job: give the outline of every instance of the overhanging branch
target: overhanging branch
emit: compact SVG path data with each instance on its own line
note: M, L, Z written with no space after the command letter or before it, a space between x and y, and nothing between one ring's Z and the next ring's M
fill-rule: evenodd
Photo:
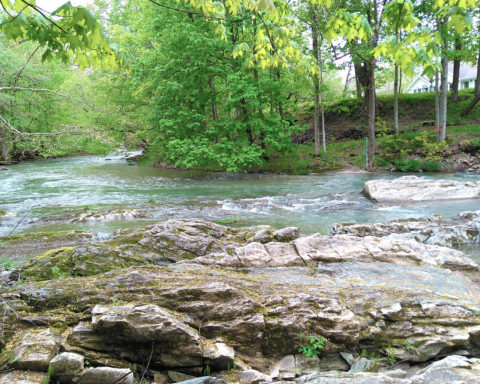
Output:
M20 91L41 92L51 93L63 98L73 101L85 104L93 108L92 104L85 100L77 99L61 93L56 91L44 88L36 88L14 87L0 87L0 92L4 92L9 91L13 92Z

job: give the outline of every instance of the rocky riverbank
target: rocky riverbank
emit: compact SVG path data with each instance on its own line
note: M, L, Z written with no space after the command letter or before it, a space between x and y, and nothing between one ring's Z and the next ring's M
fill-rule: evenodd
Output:
M16 269L2 272L2 317L0 337L2 371L0 383L39 383L45 380L64 383L92 383L177 382L188 380L192 383L232 382L249 383L273 382L326 383L415 383L480 382L480 311L478 293L480 286L480 267L459 250L443 246L452 242L417 241L415 231L431 230L446 234L451 232L434 219L400 224L394 223L370 225L368 230L349 225L337 225L332 231L342 234L302 236L294 226L275 231L267 226L234 229L200 220L174 220L153 225L141 230L122 231L106 242L92 242L48 251ZM463 213L465 229L479 218L480 212ZM300 349L313 351L309 357L299 353ZM323 349L314 343L325 338ZM477 238L466 236L472 244Z

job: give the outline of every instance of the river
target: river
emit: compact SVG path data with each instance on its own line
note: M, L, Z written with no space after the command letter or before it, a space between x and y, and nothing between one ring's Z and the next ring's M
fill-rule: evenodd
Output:
M471 200L401 204L377 204L366 199L361 192L364 182L373 178L394 178L400 174L375 174L335 172L308 176L265 174L238 174L162 169L127 164L122 155L112 155L107 157L75 157L22 163L10 166L9 170L0 172L0 209L10 213L0 221L0 236L5 236L15 228L15 233L68 230L73 229L93 231L101 237L107 237L118 228L143 226L154 221L172 218L203 218L207 220L234 219L236 225L268 224L276 228L291 225L300 226L302 233L327 232L334 222L377 222L406 217L423 217L438 213L450 218L462 211L480 209L479 200ZM83 211L121 209L140 209L144 217L131 220L76 222L62 218ZM468 174L424 174L424 177L480 180L480 175Z

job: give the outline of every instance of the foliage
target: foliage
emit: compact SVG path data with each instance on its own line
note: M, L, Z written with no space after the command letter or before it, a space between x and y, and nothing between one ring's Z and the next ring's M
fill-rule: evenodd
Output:
M105 99L101 99L101 93L95 90L96 86L87 74L55 60L42 63L41 56L34 44L27 42L12 48L4 38L0 37L0 77L4 86L13 88L20 87L25 90L0 92L0 116L8 121L19 133L13 132L0 125L0 145L3 136L8 153L6 157L17 159L36 157L52 157L81 152L100 154L110 151L116 146L115 131L100 122L107 112L99 109L105 105ZM34 89L50 89L57 93L37 91ZM5 156L0 149L0 160Z
M312 335L306 337L305 344L300 347L299 351L307 357L313 357L319 355L323 349L324 349L325 345L326 338L321 336L310 336Z
M120 53L115 45L109 44L98 22L85 7L74 7L68 1L50 14L38 7L34 0L27 1L19 0L1 0L1 4L4 11L0 16L0 32L5 35L7 39L15 41L27 40L37 42L42 49L42 61L50 60L54 58L64 63L76 62L81 68L91 67L107 67L112 69L119 65L125 65L124 55Z
M229 217L231 218L225 218L216 220L216 223L224 225L228 225L235 224L239 221L239 219L234 217Z
M394 348L390 345L388 345L388 346L384 348L384 353L386 354L389 364L391 365L395 364L396 360L396 353L395 348Z
M394 163L396 167L397 170L403 172L417 172L421 167L421 160L417 158L413 158L406 160L403 156L403 158L395 160Z

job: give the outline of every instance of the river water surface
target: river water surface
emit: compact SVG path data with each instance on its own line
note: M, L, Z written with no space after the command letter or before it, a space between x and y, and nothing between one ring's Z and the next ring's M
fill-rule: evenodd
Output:
M15 228L15 233L30 231L54 231L70 229L81 229L95 232L100 236L106 237L118 228L143 226L154 221L172 218L203 218L209 220L231 218L236 219L236 225L268 224L276 228L291 225L299 226L303 233L328 231L334 222L378 222L407 217L423 217L438 213L450 218L462 211L480 209L479 200L471 200L393 204L379 204L369 201L361 193L364 182L373 178L392 178L402 176L398 174L328 173L319 175L301 176L266 174L237 174L159 169L144 166L128 165L121 155L106 157L77 157L22 163L10 166L8 171L0 171L0 209L10 213L0 221L0 236L5 236ZM141 210L145 217L140 219L102 222L72 222L61 218L76 212L125 208ZM480 175L468 174L423 174L429 178L439 178L480 180Z

